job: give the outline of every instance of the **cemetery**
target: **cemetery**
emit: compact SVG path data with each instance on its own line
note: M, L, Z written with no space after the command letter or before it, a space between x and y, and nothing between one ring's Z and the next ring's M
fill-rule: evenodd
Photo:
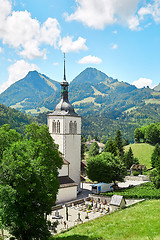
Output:
M68 202L65 204L58 205L52 208L52 212L49 216L48 214L48 219L51 223L50 230L53 234L55 234L52 229L52 226L57 225L56 231L59 233L79 224L98 218L104 215L106 215L121 208L124 208L144 200L131 200L126 199L125 200L123 196L113 195L112 197L108 197L97 195L90 194L89 197L83 199L77 200L70 202Z

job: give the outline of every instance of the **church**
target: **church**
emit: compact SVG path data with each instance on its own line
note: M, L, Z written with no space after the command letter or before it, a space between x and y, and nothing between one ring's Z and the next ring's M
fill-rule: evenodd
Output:
M63 160L63 165L59 172L59 181L60 185L57 197L57 204L65 201L69 201L77 198L77 193L80 188L80 176L81 154L81 117L74 110L73 106L69 103L68 96L68 88L69 84L66 80L65 65L65 54L64 56L64 77L61 83L61 99L55 108L55 110L47 116L48 125L50 134L55 141L55 143L59 145L59 150L62 154Z

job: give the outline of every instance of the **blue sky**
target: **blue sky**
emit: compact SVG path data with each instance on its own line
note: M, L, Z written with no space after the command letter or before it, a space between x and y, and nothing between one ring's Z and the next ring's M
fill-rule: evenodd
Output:
M0 0L0 93L16 81L22 78L31 70L36 70L57 81L61 81L63 77L63 52L66 52L66 69L67 79L69 82L82 71L87 67L94 67L104 72L108 75L119 80L134 84L138 87L148 86L153 87L160 84L160 0L57 0Z

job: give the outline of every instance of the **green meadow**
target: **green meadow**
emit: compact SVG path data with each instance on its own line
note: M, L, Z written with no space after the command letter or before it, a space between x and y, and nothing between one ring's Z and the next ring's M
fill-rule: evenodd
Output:
M128 151L129 147L131 147L133 152L134 156L137 157L140 163L141 164L145 164L147 168L150 168L151 166L151 162L150 164L151 158L151 156L154 149L154 146L150 145L151 144L141 143L138 143L134 144L130 144L126 146L125 147L125 151Z

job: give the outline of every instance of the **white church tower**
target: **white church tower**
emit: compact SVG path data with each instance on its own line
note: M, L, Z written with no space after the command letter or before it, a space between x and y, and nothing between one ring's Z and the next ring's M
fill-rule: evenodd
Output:
M69 178L80 187L80 176L81 154L81 118L74 110L73 106L69 103L68 96L68 88L69 84L66 80L65 65L65 53L64 55L64 78L62 82L61 83L61 99L60 101L55 108L55 109L52 113L48 114L48 123L49 131L52 137L55 141L55 143L59 145L59 150L62 154L63 157L66 162L68 162L68 174L66 171L64 167L60 170L59 175L60 177L68 175Z

